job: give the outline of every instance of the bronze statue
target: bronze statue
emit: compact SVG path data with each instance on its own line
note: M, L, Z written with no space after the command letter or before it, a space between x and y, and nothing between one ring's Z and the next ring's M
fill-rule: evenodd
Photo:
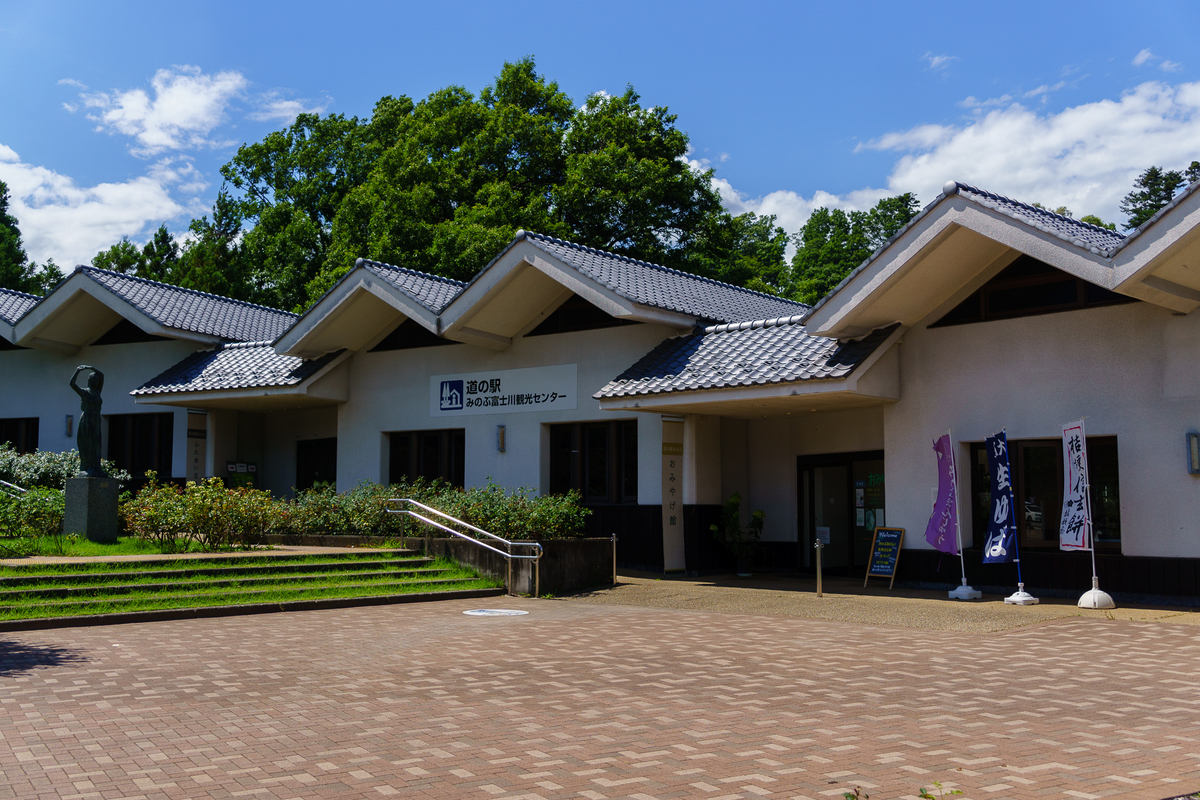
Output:
M101 464L101 391L103 387L104 377L100 371L89 365L79 365L70 382L71 388L81 397L81 414L77 430L77 442L81 461L78 475L82 477L104 477L105 473ZM86 388L81 388L76 382L80 374L85 370L90 370Z

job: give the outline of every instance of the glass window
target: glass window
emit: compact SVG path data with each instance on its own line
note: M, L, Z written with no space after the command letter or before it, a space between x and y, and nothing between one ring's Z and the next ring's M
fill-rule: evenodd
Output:
M173 431L174 413L161 413L156 414L134 414L108 415L108 435L107 458L119 468L127 471L135 479L142 478L147 470L154 470L160 479L172 478Z
M444 429L440 430L390 432L389 483L402 483L422 478L432 481L440 479L454 486L463 487L465 480L465 429Z
M549 490L551 494L563 494L575 488L587 503L637 503L637 422L633 420L592 423L572 423L549 426L550 448Z
M37 449L39 430L39 417L23 418L0 419L0 443L7 443L18 453L32 453Z
M1058 548L1062 500L1063 468L1061 439L1040 439L1036 440L1009 440L1009 450L1015 499L1018 508L1017 519L1020 546L1034 548ZM1088 437L1087 442L1092 515L1095 538L1099 549L1120 549L1120 514L1117 441L1115 437ZM971 444L972 529L977 543L985 540L990 503L990 475L983 443Z

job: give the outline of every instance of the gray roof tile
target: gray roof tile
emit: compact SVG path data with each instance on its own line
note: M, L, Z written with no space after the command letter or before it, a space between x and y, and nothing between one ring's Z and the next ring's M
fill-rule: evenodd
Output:
M959 194L979 204L1013 217L1038 229L1096 253L1107 255L1118 247L1126 238L1123 234L1084 222L961 183L956 183Z
M355 266L362 266L408 295L435 314L439 312L461 293L466 284L462 282L380 262L359 258Z
M689 315L705 321L726 322L797 315L810 309L806 305L650 263L529 232L518 232L514 243L521 238L626 299L642 304Z
M43 298L9 289L0 288L0 320L10 325L14 325L26 312Z
M895 325L875 331L858 341L839 343L836 339L809 335L802 324L800 315L787 318L711 326L701 333L666 340L593 396L599 399L723 388L842 378L859 366L895 329Z
M297 319L296 315L275 309L87 266L80 266L78 271L105 287L165 327L213 336L236 342L274 340Z
M311 360L277 354L270 341L222 344L215 349L192 354L131 393L140 396L176 393L295 386L313 375L338 355L340 351Z

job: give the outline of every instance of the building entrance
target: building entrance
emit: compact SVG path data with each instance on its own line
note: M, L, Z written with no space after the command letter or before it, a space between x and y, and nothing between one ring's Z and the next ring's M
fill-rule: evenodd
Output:
M799 519L797 528L799 548L798 561L807 572L815 569L813 547L819 535L828 535L828 543L822 554L823 569L831 574L858 577L866 567L875 527L886 525L886 512L884 500L884 451L859 452L797 457Z

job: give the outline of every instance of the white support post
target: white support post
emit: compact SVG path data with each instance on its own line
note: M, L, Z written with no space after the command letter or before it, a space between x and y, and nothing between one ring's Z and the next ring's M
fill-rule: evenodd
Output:
M955 502L957 547L959 552L962 575L962 582L960 586L949 592L949 598L957 600L972 600L981 599L982 593L970 586L967 582L965 566L965 556L963 552L961 530L961 515L959 505L959 498L957 490L957 462L951 431L948 431L951 461L950 467L951 475L951 488Z

